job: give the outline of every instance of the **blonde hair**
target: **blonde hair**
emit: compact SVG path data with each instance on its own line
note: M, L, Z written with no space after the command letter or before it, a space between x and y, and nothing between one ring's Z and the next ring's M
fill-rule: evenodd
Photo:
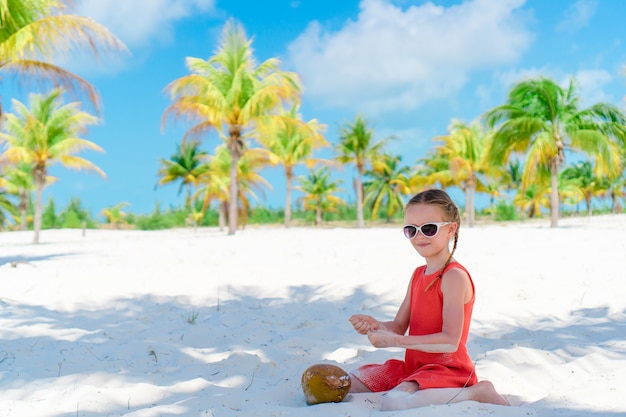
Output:
M412 205L419 204L426 204L439 206L442 212L444 221L457 223L457 226L454 237L453 247L448 258L442 267L437 277L426 287L425 291L428 291L434 283L442 277L446 267L450 262L457 247L459 232L461 221L458 207L456 205L445 191L438 189L430 189L421 192L413 196L406 204L405 209Z

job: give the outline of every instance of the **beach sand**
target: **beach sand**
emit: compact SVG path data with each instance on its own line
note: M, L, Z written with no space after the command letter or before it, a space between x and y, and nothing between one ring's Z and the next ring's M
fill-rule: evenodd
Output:
M507 407L469 402L388 413L379 411L381 394L350 394L343 403L307 406L300 385L301 373L310 365L329 362L350 371L361 365L403 356L400 349L376 349L352 329L347 317L355 313L368 313L382 320L392 319L403 298L413 269L424 262L401 234L400 227L348 228L310 228L250 227L232 236L213 228L148 231L86 230L43 230L40 245L31 245L33 232L0 232L0 416L40 417L107 416L392 416L626 416L626 274L621 263L626 253L626 215L561 219L557 229L548 228L548 220L462 227L456 258L471 271L477 296L468 347L480 379L490 380L514 406Z

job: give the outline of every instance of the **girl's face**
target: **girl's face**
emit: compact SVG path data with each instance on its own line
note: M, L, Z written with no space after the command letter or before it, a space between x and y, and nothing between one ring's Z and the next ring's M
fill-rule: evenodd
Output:
M426 258L441 255L449 255L449 242L454 236L458 226L457 222L440 226L437 235L429 238L423 235L420 230L414 238L410 239L411 243L420 255ZM413 204L408 206L405 212L405 224L409 224L421 226L427 223L436 223L449 221L443 217L443 212L439 206L427 204Z

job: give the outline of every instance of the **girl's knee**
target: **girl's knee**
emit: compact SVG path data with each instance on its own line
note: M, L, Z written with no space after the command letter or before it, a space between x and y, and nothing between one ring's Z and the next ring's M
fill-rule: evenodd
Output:
M393 390L389 391L383 395L381 407L383 411L390 411L401 410L409 408L412 408L411 399L419 390L419 386L416 382L406 381L395 387Z
M413 393L401 390L391 390L384 394L382 398L381 409L383 411L393 411L402 410L410 408L409 401L409 397L413 395Z

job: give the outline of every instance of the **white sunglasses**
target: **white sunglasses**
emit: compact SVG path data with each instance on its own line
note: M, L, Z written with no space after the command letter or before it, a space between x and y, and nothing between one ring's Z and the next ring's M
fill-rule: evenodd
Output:
M429 238L433 238L438 234L440 227L450 224L452 222L430 222L421 225L421 226L410 224L403 226L403 232L405 236L410 239L415 238L420 231L425 237Z

